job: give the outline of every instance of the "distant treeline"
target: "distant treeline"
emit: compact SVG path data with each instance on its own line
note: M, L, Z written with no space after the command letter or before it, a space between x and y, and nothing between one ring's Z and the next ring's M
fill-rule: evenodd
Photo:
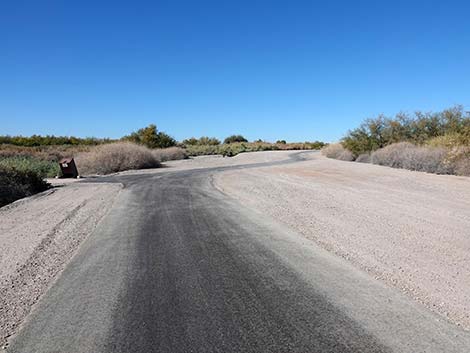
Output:
M71 136L58 136L48 135L44 136L38 135L33 135L29 137L21 136L7 136L0 136L0 144L7 144L19 146L30 147L44 146L63 145L72 145L76 146L81 145L89 145L87 146L98 145L116 141L108 138L96 138L92 137L82 138Z
M146 127L140 129L118 139L86 137L88 138L80 138L72 136L58 136L48 135L44 136L38 135L33 135L29 137L21 136L0 136L0 145L11 145L23 147L62 146L92 146L110 143L120 141L126 141L142 145L152 149L178 146L194 150L193 146L202 148L196 148L201 154L205 149L209 154L213 154L217 149L213 147L222 145L221 141L214 137L203 136L199 138L192 137L184 140L180 143L171 136L164 132L158 130L156 124L151 124ZM271 146L268 150L277 149L299 149L301 145L306 149L318 149L326 145L320 141L300 143L288 143L284 140L278 140L275 144L256 139L252 144L256 144L257 149L261 143L265 146ZM241 135L231 135L223 140L223 145L237 144L240 143L249 143L247 139Z
M470 116L466 114L462 106L457 106L440 112L430 113L417 112L412 115L401 113L392 118L381 115L375 118L365 120L359 127L353 130L349 131L341 141L342 145L356 157L364 153L369 153L397 142L408 142L418 145L427 145L449 147L459 145L470 146Z

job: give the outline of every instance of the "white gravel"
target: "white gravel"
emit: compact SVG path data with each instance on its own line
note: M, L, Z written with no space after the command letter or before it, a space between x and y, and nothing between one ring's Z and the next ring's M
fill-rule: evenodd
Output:
M327 159L317 154L311 154L308 161L282 166L251 169L224 172L215 176L214 183L222 191L236 198L256 212L261 212L289 226L297 232L328 250L343 257L380 280L401 290L411 297L452 322L470 330L470 177L443 176L393 169L385 167Z
M137 174L152 174L164 172L194 169L202 169L232 166L251 164L279 161L288 159L292 151L263 151L259 152L242 153L232 157L224 157L220 155L201 156L193 157L184 160L168 161L163 163L163 168L136 170L132 170L116 173L120 175Z
M97 224L111 207L116 196L121 189L121 184L106 184L66 183L69 185L52 189L32 197L21 200L0 209L0 347L5 343L7 338L13 334L34 305L73 255L78 246L94 229ZM56 184L66 184L57 181Z

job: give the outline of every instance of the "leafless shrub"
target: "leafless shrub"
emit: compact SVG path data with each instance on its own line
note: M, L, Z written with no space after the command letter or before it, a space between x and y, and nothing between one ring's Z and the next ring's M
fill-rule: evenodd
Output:
M163 162L173 160L179 160L188 158L187 155L186 151L182 148L178 147L168 147L170 148L152 150L153 155L158 161Z
M458 146L450 149L447 156L447 162L454 166L454 171L456 175L470 176L470 146Z
M455 169L455 174L457 175L466 176L470 176L470 158L465 158L456 162Z
M79 154L76 159L77 167L81 174L107 174L126 170L150 168L160 167L160 163L149 148L131 143L127 142L115 143L97 146L93 148L88 152Z
M338 157L337 159L344 161L353 161L354 159L354 157L351 151L345 149Z
M371 156L371 162L374 164L384 165L396 168L401 168L410 170L441 174L451 174L454 172L454 168L453 164L448 162L447 155L447 150L443 148L425 147L416 146L407 142L402 142L400 143L392 144L376 151Z
M361 163L370 163L371 161L371 155L368 153L363 153L357 157L355 161Z
M353 155L350 151L345 149L340 143L334 143L336 144L331 144L326 147L322 149L322 154L327 157L330 158L337 159L345 161L353 161L354 159Z

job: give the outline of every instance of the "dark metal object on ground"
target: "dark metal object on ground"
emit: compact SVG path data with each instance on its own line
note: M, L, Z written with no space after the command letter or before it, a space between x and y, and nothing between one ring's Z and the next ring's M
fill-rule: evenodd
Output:
M61 160L60 159L59 163L61 170L62 176L60 177L65 178L76 178L79 176L77 168L73 158L65 158Z

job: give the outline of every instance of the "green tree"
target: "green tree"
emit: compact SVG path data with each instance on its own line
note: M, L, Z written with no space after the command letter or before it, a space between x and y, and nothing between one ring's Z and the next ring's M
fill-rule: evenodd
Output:
M192 145L197 145L199 144L199 140L197 138L193 137L191 137L191 138L183 140L182 143L185 145L189 145L194 146Z
M227 144L239 142L248 142L248 140L241 135L232 135L224 139L224 144Z
M218 138L212 137L203 136L199 138L198 144L201 145L211 145L213 146L218 145L220 144L220 140L216 139Z
M144 145L150 148L165 148L177 145L176 144L176 140L167 134L163 132L158 132L157 128L155 124L151 124L148 126L131 133L130 135L123 137L123 139L135 143Z

